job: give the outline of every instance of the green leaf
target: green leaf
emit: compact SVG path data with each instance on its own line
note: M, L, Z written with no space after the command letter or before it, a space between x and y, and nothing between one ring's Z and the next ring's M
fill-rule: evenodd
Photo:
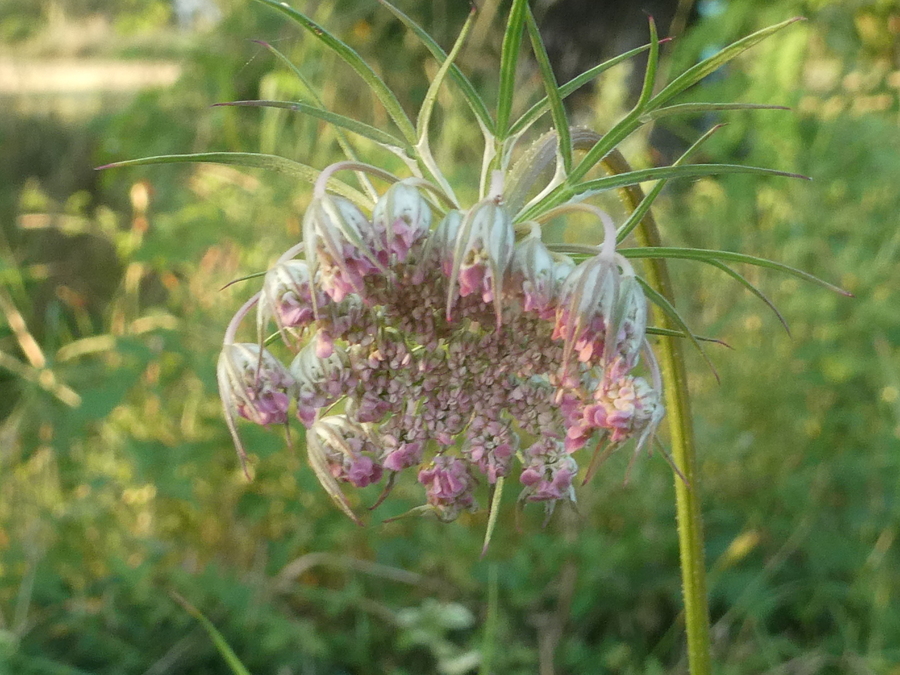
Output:
M427 143L428 129L433 109L439 90L473 27L476 14L473 8L464 24L450 53L444 60L438 72L432 81L424 98L417 121L417 128L418 144Z
M650 100L648 108L653 109L659 108L663 104L698 82L751 47L775 33L792 24L803 19L802 17L796 17L758 31L734 43L690 68L672 81Z
M455 64L450 66L450 75L460 88L464 98L475 116L489 131L493 133L495 125L487 106L471 82ZM409 30L415 34L440 65L447 59L447 54L422 27L417 24L407 15L386 0L378 0L381 4L403 23Z
M244 666L229 645L223 636L216 628L199 610L178 594L172 593L173 598L192 616L199 621L210 637L213 641L220 654L226 662L234 675L250 675L250 671Z
M213 107L264 107L285 109L309 115L328 122L383 145L393 145L409 151L410 147L404 140L355 119L331 112L321 107L300 102L265 100L252 100L217 103Z
M649 180L662 179L703 177L722 174L743 173L762 175L768 175L808 179L808 177L793 173L760 167L725 164L697 164L695 165L676 165L637 170L625 173L608 176L580 183L573 188L576 194L581 194L587 192L594 194L607 190L635 185Z
M693 114L720 111L743 110L791 110L788 106L742 103L685 103L659 108L642 115L641 121L646 123L663 117L680 114Z
M659 43L655 23L651 17L649 24L651 40L649 48L650 52L640 95L635 107L630 111L602 137L595 144L585 155L571 174L568 183L572 185L583 177L606 156L623 140L642 124L641 115L649 106L655 84L659 55Z
M688 327L686 323L671 303L662 295L655 290L642 277L637 277L648 299L659 307L678 327L681 331L690 341L697 350L708 365L717 381L721 381L715 367L703 348L698 339Z
M640 223L648 213L654 202L668 182L668 179L662 179L657 182L652 189L648 192L618 231L617 236L617 243L623 241ZM679 166L684 165L702 144L724 125L717 125L709 130L690 146L671 166Z
M300 69L284 54L272 45L264 41L255 41L265 47L293 72L304 88L307 95L317 107L324 110L325 106L315 89ZM358 156L343 132L338 126L334 128L337 141L349 161L359 162ZM378 194L368 177L362 172L355 172L358 180L372 200L377 200Z
M264 169L284 174L314 184L321 172L311 167L279 156L256 153L230 152L199 153L155 156L110 163L96 168L98 170L157 164L178 163L214 163ZM332 178L328 180L328 189L351 200L359 206L368 209L372 208L373 203L367 196L339 180Z
M594 67L577 76L559 88L560 95L563 100L610 68L631 58L649 49L650 45L644 45L624 53ZM544 97L530 108L510 127L509 135L513 136L525 130L545 113L549 109L550 103L548 97Z
M567 182L571 185L580 180L595 166L636 129L641 126L647 114L703 78L747 49L775 32L800 19L792 19L753 34L727 47L715 55L689 69L675 79L660 92L648 101L643 100L647 82L637 105L608 131L586 154L572 172ZM648 77L651 72L648 65Z
M649 326L644 330L648 334L669 337L686 338L687 336L684 332L677 330ZM718 344L726 347L731 348L729 344L720 339L697 335L695 333L694 337L701 342L706 342Z
M648 56L648 61L641 92L637 103L635 106L635 111L642 111L646 108L652 96L655 84L659 58L659 41L655 22L652 17L649 18L650 42L650 52Z
M809 273L779 262L739 253L729 251L672 247L642 247L620 249L616 251L627 258L664 258L694 260L705 262L715 260L748 264L780 271L808 282L813 283L845 296L854 297L850 293Z
M501 141L508 137L509 122L516 86L516 70L524 31L525 17L528 9L527 0L513 0L503 40L501 56L496 130L496 135Z
M784 317L771 300L765 295L751 282L742 275L718 260L707 260L706 263L716 267L724 272L733 278L746 288L769 307L776 316L790 337L790 329Z
M399 100L372 68L356 51L305 15L285 3L274 0L255 0L285 15L305 29L331 49L351 67L355 70L381 102L390 116L397 125L407 142L411 144L415 142L415 129L410 119L403 110Z
M546 50L532 12L529 7L526 13L527 27L533 50L539 66L553 121L558 137L558 151L567 175L572 167L572 145L569 124L556 79Z

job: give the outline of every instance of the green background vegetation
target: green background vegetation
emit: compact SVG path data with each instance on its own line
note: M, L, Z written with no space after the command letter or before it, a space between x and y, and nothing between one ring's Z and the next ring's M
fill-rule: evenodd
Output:
M494 673L680 673L685 671L671 470L659 456L639 460L625 486L626 453L612 459L580 493L577 511L562 508L545 528L529 509L517 525L510 496L486 559L480 559L484 513L446 526L425 518L382 523L422 499L413 486L399 488L362 529L337 512L303 461L302 435L291 452L278 432L241 427L254 456L256 479L244 479L221 416L213 374L222 331L249 288L225 283L265 267L296 239L309 188L275 175L211 165L153 167L97 173L91 167L131 157L208 150L271 151L321 168L339 157L331 130L317 121L274 110L209 109L213 102L259 98L302 98L307 94L255 39L268 40L299 63L329 107L379 125L387 121L351 73L280 17L248 0L227 0L217 24L179 30L165 1L0 0L0 62L55 59L180 64L181 76L173 86L130 94L0 94L0 640L0 674L223 674L227 667L202 627L173 598L177 593L206 614L253 674L469 673L489 651ZM810 18L762 43L681 99L789 104L794 112L758 111L681 121L666 128L670 144L687 143L715 122L729 123L704 149L707 161L735 161L805 173L813 182L735 175L670 185L656 215L669 243L733 250L780 260L842 285L857 296L850 300L766 271L745 270L784 312L791 337L765 307L714 269L676 264L680 306L697 332L724 340L733 348L710 347L722 383L696 358L692 377L706 527L715 659L725 674L900 673L900 500L900 263L900 60L900 5L872 0L733 0L680 36L665 58L670 73L692 64L703 51L795 14ZM374 1L296 2L373 62L412 110L436 70L417 44ZM436 154L457 184L475 181L474 124L460 105L441 116ZM581 103L578 119L603 129L626 104L627 69L618 69ZM460 65L490 92L499 36L486 22L478 26ZM465 8L448 1L402 4L448 48ZM656 156L642 136L625 146L636 165L650 165ZM487 622L491 571L497 575L494 624ZM535 68L524 67L523 78L537 87Z

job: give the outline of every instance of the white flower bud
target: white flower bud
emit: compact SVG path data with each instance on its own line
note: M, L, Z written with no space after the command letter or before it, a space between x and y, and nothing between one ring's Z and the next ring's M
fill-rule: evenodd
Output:
M581 263L570 273L562 286L553 337L565 340L564 361L568 362L573 350L577 350L579 360L584 362L595 361L604 354L608 355L615 344L615 330L613 320L619 297L620 273L614 260L600 254Z
M249 420L262 425L286 423L290 399L289 393L294 385L294 380L282 364L269 352L252 343L226 344L220 354L217 370L217 377L221 395L227 412L231 416L236 413Z
M511 216L499 198L488 198L473 206L462 222L456 238L449 286L447 311L448 319L456 294L463 297L479 292L484 302L494 304L498 326L501 319L501 292L506 272L512 257L515 237Z
M290 366L289 371L297 383L295 389L298 401L297 416L305 426L311 427L318 410L333 403L343 396L352 385L353 375L347 354L339 345L333 345L331 354L324 359L317 355L317 342L313 340L297 354Z
M628 367L633 367L636 363L645 339L648 315L647 301L643 289L634 274L627 272L622 276L619 291L619 300L616 307L614 319L614 327L616 344L614 351L625 360ZM607 358L612 359L616 354L611 353Z
M379 200L373 211L373 225L375 237L375 246L383 265L389 266L396 262L404 262L411 248L428 233L431 223L431 210L429 205L416 188L403 180L391 186Z
M450 276L452 270L453 254L457 234L463 219L463 214L457 210L451 210L445 216L428 238L421 258L412 279L413 283L418 284L422 283L429 273L436 268L441 269L445 276Z
M537 313L540 318L550 320L554 319L559 289L562 283L574 266L571 259L561 255L558 261L540 238L539 230L535 230L516 245L510 267L510 290L516 295L521 297L524 311Z
M353 292L362 295L364 288L363 278L368 274L386 270L366 240L371 238L372 226L364 214L351 202L345 198L326 194L313 200L305 215L303 225L305 251L312 276L321 268L320 284L323 290L338 303L349 293Z
M314 319L314 304L321 307L327 300L321 293L317 303L313 302L312 293L317 292L313 287L307 263L302 260L293 259L278 264L266 273L261 296L257 308L257 323L261 333L270 319L274 319L283 336L286 328L300 328L310 325Z

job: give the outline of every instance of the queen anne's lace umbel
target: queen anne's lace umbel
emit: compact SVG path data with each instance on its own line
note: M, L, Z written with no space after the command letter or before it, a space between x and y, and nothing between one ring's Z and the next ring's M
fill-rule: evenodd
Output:
M398 181L381 196L370 215L342 197L318 189L305 217L303 242L290 251L266 274L262 290L240 310L229 328L219 366L219 384L229 423L243 458L235 423L236 415L262 425L287 423L290 410L305 427L309 459L323 485L346 513L352 513L339 485L363 487L383 481L388 489L405 470L424 487L425 509L448 521L477 506L475 488L511 475L520 464L521 501L544 502L550 510L558 500L573 500L579 456L605 443L615 446L636 438L636 452L648 441L663 415L658 369L645 337L648 306L630 264L615 252L615 230L607 215L594 208L606 227L607 240L595 255L579 263L546 247L536 222L514 225L500 188L465 211L451 210L437 217L419 178ZM236 327L255 302L261 338L273 324L286 348L296 354L287 366L259 344L234 343ZM643 356L649 380L635 372Z

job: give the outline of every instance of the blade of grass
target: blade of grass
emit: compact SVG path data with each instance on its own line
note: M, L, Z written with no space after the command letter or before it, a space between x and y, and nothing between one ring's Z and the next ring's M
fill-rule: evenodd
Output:
M628 258L666 258L692 260L706 262L713 260L742 263L780 271L848 297L852 297L851 293L804 271L785 264L766 259L730 251L671 247L642 247L618 249L617 252Z
M534 53L539 66L553 121L558 137L558 150L566 175L572 169L572 149L571 134L568 120L559 89L550 61L531 9L527 7L526 16L526 24Z
M498 100L496 122L496 135L500 142L509 136L509 122L516 85L516 70L522 41L527 10L527 0L513 0L502 44Z
M171 163L214 163L264 169L287 175L314 184L321 172L311 167L279 156L256 153L230 152L210 152L156 156L120 161L96 167L96 170ZM363 208L371 209L374 204L366 195L339 180L332 178L328 182L328 188L335 193L345 197Z
M464 98L477 119L493 134L495 126L494 121L485 103L471 82L456 65L452 64L450 68L450 75L460 88ZM422 43L441 65L447 58L447 54L422 27L417 24L407 15L386 0L378 0L381 4L405 25Z
M0 350L0 369L6 370L19 377L40 387L71 408L79 408L82 402L81 396L74 390L58 381L55 374L52 370L45 368L38 369L27 365Z
M216 103L212 107L261 107L285 109L309 115L325 121L380 144L394 145L409 150L410 146L403 140L391 134L354 119L327 110L321 107L300 102L265 100L250 100Z
M228 665L234 675L250 675L250 671L243 665L237 656L228 644L224 637L208 619L195 607L179 594L172 592L171 595L190 615L199 621L212 640L216 648Z
M415 143L415 129L396 96L374 70L356 51L308 17L285 3L274 0L255 0L285 15L322 42L353 68L383 105L409 144Z

